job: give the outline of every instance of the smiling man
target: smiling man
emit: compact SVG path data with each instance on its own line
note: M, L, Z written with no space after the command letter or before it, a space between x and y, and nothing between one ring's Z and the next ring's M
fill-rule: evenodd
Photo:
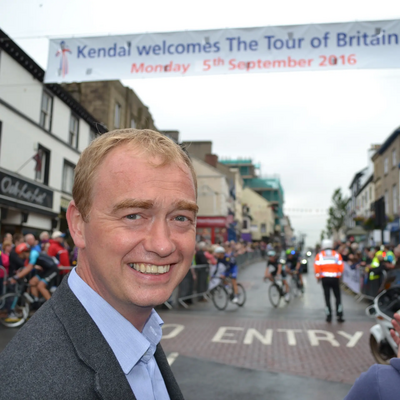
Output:
M75 171L73 198L67 212L69 228L75 244L79 248L78 264L51 298L20 331L0 356L0 399L24 399L28 398L53 399L129 399L146 400L183 399L160 345L162 321L153 308L165 302L187 273L194 255L197 207L196 202L196 177L189 158L178 145L163 135L153 131L130 129L110 132L96 139L82 154Z

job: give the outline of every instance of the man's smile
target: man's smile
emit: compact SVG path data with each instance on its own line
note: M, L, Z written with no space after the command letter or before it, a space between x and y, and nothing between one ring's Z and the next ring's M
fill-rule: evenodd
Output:
M170 264L161 266L153 265L155 264L135 263L130 263L129 266L139 272L146 274L154 274L158 275L167 273L170 269Z

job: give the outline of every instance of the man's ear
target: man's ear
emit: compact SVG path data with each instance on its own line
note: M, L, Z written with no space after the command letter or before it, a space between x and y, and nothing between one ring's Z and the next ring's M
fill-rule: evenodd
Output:
M66 215L68 223L70 233L75 244L78 248L83 249L86 247L85 242L84 227L85 223L83 219L81 214L77 208L74 201L72 200L69 205Z

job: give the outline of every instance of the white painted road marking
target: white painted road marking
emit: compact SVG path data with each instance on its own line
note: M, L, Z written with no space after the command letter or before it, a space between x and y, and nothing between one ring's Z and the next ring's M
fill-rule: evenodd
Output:
M176 359L179 355L179 353L175 352L172 353L171 352L167 358L168 364L171 366Z

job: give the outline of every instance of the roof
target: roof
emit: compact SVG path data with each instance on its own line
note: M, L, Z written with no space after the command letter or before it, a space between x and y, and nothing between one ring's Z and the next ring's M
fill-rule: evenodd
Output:
M17 45L5 32L0 29L0 49L2 49L24 68L28 72L36 79L40 82L43 83L45 72L40 66ZM96 133L105 133L108 129L94 118L89 112L66 91L58 84L48 84L44 86L47 88L58 97L67 105L80 117L86 121Z
M377 151L372 158L374 160L378 154L380 155L384 153L390 146L400 133L400 127L399 127L390 135Z
M359 178L367 172L368 167L363 168L361 171L360 171L355 174L353 178L349 187L350 190L352 187L356 182Z

